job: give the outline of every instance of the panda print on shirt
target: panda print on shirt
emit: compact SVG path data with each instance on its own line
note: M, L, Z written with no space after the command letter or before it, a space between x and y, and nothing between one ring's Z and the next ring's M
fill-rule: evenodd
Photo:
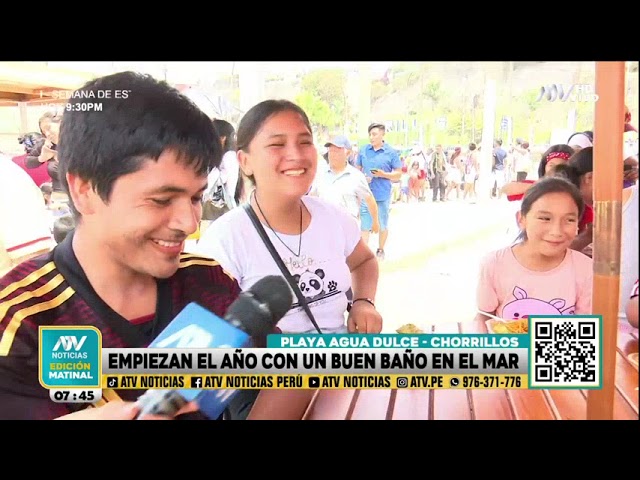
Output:
M347 292L340 292L337 288L337 282L327 279L323 269L317 269L314 271L307 270L301 274L296 274L292 276L297 283L303 295L309 306L324 303L330 298L341 294L345 294L348 300L351 300L351 289ZM300 302L295 302L291 308L296 308L300 307Z

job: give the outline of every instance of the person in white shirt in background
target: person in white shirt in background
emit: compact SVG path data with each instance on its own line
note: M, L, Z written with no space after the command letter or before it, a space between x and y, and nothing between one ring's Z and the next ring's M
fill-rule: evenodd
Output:
M638 162L637 155L634 151L632 146L626 140L633 137L634 133L637 135L633 126L628 123L630 120L630 114L625 114L625 126L623 134L623 188L628 188L637 183L638 177ZM593 132L587 131L574 133L569 139L567 143L577 152L582 149L593 146Z
M197 231L186 239L185 251L191 252L195 251L198 241L211 223L228 211L238 206L242 185L239 185L240 180L240 167L237 159L235 129L231 123L221 119L214 119L213 124L220 138L224 152L219 168L213 168L209 174L207 188L202 200L209 201L221 185L222 197L219 207L203 206L203 214Z
M16 265L27 259L48 251L55 245L51 230L51 215L46 207L44 198L42 193L28 174L7 156L0 156L0 277Z
M529 147L529 143L521 139L517 139L516 144L512 148L512 181L522 181L528 178L531 168L531 160Z
M314 184L311 189L310 194L324 199L342 207L360 223L360 206L363 201L367 204L369 211L374 213L373 218L372 233L379 233L379 223L377 215L377 205L364 174L357 168L348 163L348 159L351 148L349 140L343 136L337 136L325 144L328 156L328 166L319 165L318 172Z
M639 231L638 227L640 220L640 205L639 201L638 184L631 187L623 189L622 196L622 203L621 253L620 272L619 303L619 320L622 322L627 322L626 307L629 297L629 293L638 277L639 263Z
M237 204L235 196L240 174L240 168L236 151L236 134L235 129L231 123L221 119L216 119L212 122L221 139L224 154L220 165L219 174L223 184L225 193L225 201L230 209L235 208Z
M623 205L622 210L621 249L619 303L619 312L618 316L620 322L627 322L626 309L629 293L638 275L639 261L639 250L638 243L639 239L638 226L640 209L638 203L638 186L635 178L632 186L623 189L622 194ZM588 133L576 133L569 138L568 142L576 151L594 145ZM627 163L630 158L628 149L625 148L623 161ZM633 178L629 175L637 172L637 167L624 175L628 178Z

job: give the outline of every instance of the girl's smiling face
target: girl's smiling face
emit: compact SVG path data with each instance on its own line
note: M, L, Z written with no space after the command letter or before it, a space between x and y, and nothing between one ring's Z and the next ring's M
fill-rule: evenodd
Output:
M305 122L297 112L286 110L274 114L266 120L258 132L251 141L246 151L240 150L237 155L241 166L246 175L253 175L257 188L269 191L276 195L284 195L294 197L301 197L308 192L316 174L317 164L317 151L313 141L312 133L308 128Z

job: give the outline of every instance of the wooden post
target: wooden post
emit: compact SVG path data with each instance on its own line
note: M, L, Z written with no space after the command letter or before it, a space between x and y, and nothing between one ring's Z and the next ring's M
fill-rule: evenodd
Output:
M594 144L594 183L593 187L595 214L594 227L594 245L593 314L603 315L602 346L602 379L603 389L589 391L587 402L587 419L612 420L613 415L615 380L616 345L617 339L620 263L623 167L623 144L625 76L625 62L596 62L596 93L599 97L595 109Z
M26 102L18 102L19 113L20 119L20 136L28 132L28 111Z

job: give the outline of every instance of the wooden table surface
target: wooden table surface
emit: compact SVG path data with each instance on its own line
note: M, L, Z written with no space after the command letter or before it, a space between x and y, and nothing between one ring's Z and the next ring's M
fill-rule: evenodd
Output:
M477 390L473 389L407 390L401 389L387 390L319 390L311 402L304 416L304 420L478 420L521 420L586 419L587 390L501 390L495 389ZM614 402L614 419L638 420L638 330L621 324L618 331L616 370L616 384ZM439 325L432 327L432 333L487 333L485 323L475 321L466 323ZM635 358L635 364L630 357L633 353Z

